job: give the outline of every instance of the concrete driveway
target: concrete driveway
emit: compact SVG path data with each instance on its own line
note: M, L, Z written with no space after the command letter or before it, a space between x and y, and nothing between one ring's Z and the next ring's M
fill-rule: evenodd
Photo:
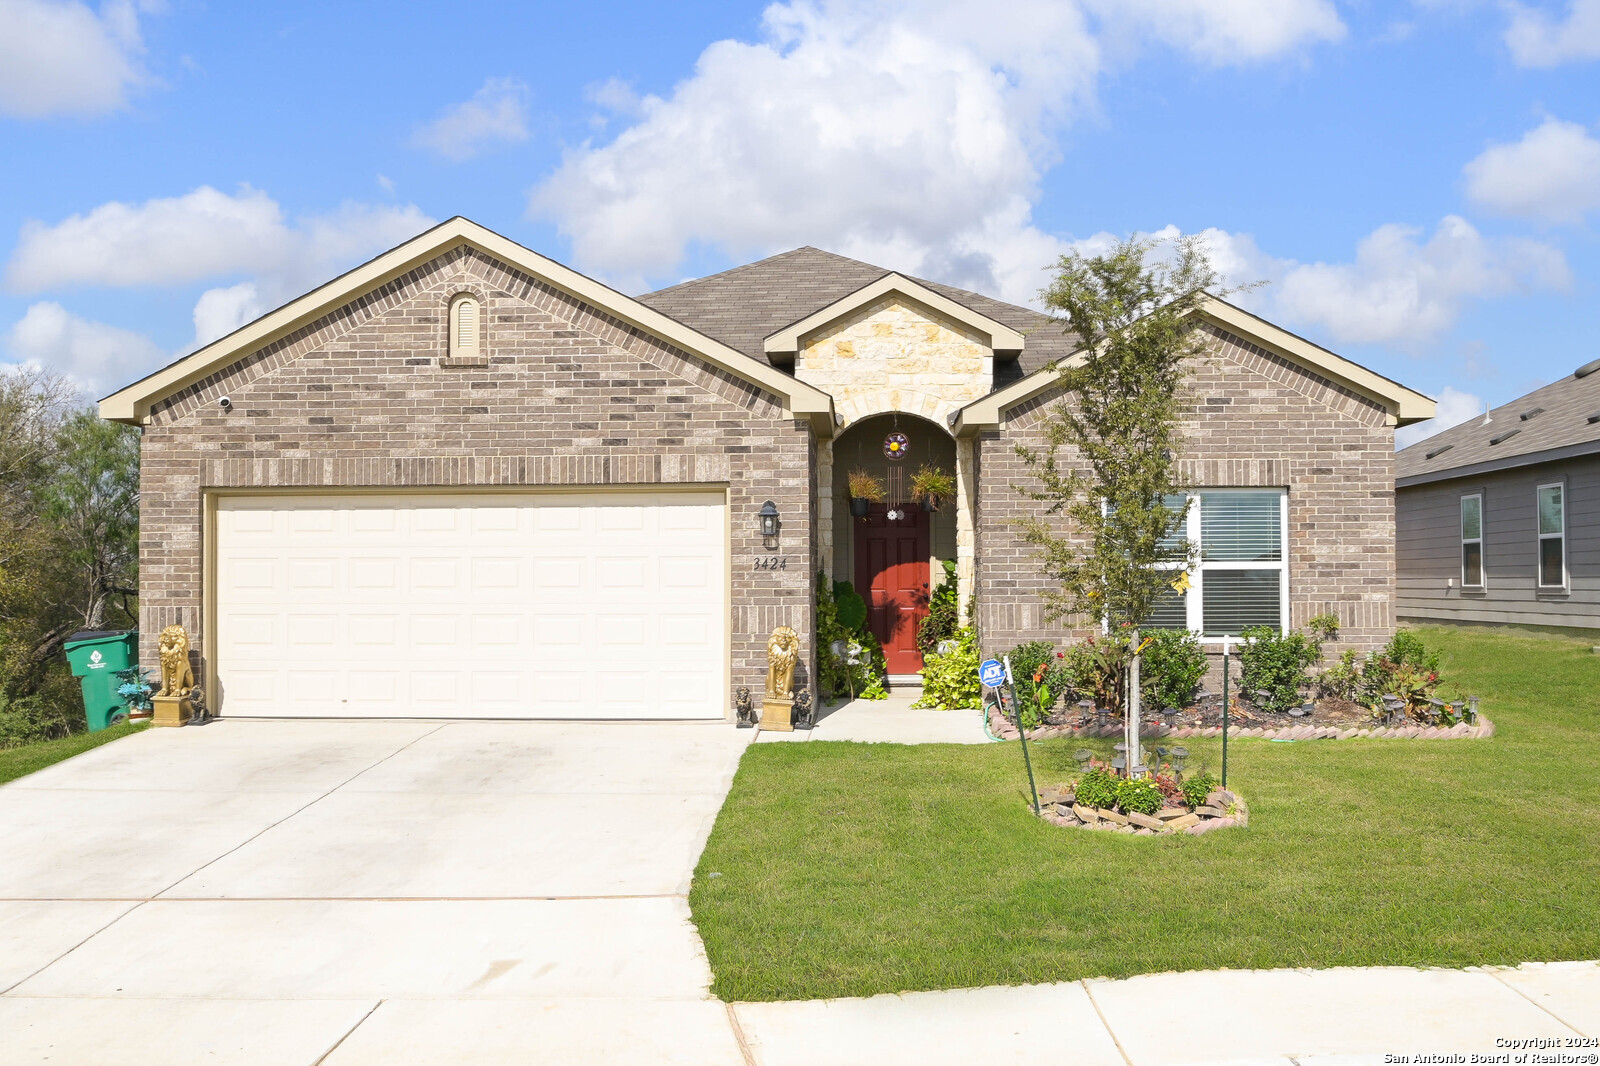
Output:
M718 723L588 723L221 720L201 728L152 731L95 750L0 789L0 1063L244 1063L301 1064L561 1062L743 1063L726 1007L707 994L710 973L685 900L692 871L750 733Z

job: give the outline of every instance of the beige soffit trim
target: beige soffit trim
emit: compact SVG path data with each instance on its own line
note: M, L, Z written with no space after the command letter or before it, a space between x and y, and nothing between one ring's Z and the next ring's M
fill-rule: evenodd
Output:
M781 398L789 415L809 418L821 436L832 437L835 421L831 396L762 362L729 347L621 293L458 215L163 369L102 399L99 408L102 418L138 425L148 419L152 405L313 321L362 294L383 285L463 243L534 276L569 295L695 355Z
M1205 318L1327 378L1387 408L1389 425L1406 425L1435 416L1435 401L1221 300L1209 297L1198 311ZM960 409L952 420L952 430L956 436L969 435L1001 423L1006 412L1055 386L1059 367L1081 364L1084 357L1080 352L1053 366L1045 367L1012 384Z
M896 273L890 273L839 300L768 336L763 343L766 353L797 353L803 336L893 292L926 306L937 312L989 337L992 351L1021 351L1025 345L1024 336L1019 332Z

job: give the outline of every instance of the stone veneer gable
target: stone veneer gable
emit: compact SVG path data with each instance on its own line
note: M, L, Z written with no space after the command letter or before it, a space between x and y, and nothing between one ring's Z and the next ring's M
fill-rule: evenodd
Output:
M154 661L154 637L165 624L183 623L202 659L208 652L202 605L204 494L211 489L477 488L695 484L727 488L731 523L732 684L757 687L764 682L766 636L781 623L802 634L811 664L813 529L804 519L814 492L813 430L808 420L785 417L779 398L476 250L459 247L196 383L157 406L143 432L141 477L141 625L144 661ZM448 300L467 287L484 295L484 365L445 366ZM753 571L747 562L762 547L751 517L767 498L796 520L785 525L782 550L795 561L786 571ZM233 401L226 412L215 401L224 394Z
M898 411L926 417L947 430L949 416L961 407L990 393L993 385L993 354L984 337L896 293L890 293L804 337L795 362L795 377L833 396L837 411L847 425L874 414Z
M1196 487L1287 487L1290 625L1298 627L1324 611L1338 614L1343 628L1334 656L1345 647L1369 649L1385 643L1394 630L1394 547L1393 432L1382 406L1236 335L1210 326L1209 354L1190 367L1192 410L1183 425L1185 447L1180 469ZM996 654L1029 639L1075 640L1087 631L1045 621L1040 591L1046 586L1034 552L1018 537L1014 523L1037 507L1014 488L1031 480L1015 446L1043 447L1045 415L1062 394L1052 390L1009 411L1001 427L978 438L977 571L978 621L983 650Z

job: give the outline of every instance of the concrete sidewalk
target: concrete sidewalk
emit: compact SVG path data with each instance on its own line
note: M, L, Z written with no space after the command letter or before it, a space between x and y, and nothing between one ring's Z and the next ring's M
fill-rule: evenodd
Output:
M824 711L813 730L798 730L791 733L759 732L758 742L850 741L857 742L910 744L938 743L977 744L990 743L979 710L948 710L914 709L911 705L920 695L920 689L910 694L894 694L883 700L853 700Z
M968 989L821 1001L735 1004L733 1010L751 1066L956 1066L1064 1062L1079 1066L1196 1066L1200 1064L1384 1064L1386 1055L1469 1054L1521 1053L1500 1042L1547 1038L1549 1052L1586 1056L1566 1062L1595 1062L1596 1045L1563 1047L1564 1040L1600 1037L1600 962L1525 964L1514 969L1426 970L1403 968L1193 972L1046 985Z

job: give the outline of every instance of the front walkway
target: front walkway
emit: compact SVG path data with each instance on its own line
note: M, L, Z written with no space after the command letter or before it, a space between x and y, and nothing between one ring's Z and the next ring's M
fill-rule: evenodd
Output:
M979 710L956 710L948 711L913 709L911 705L920 695L919 691L912 694L892 694L887 699L847 701L831 708L824 707L813 730L784 733L760 732L758 742L787 742L823 740L911 744L934 743L978 744L990 743Z

